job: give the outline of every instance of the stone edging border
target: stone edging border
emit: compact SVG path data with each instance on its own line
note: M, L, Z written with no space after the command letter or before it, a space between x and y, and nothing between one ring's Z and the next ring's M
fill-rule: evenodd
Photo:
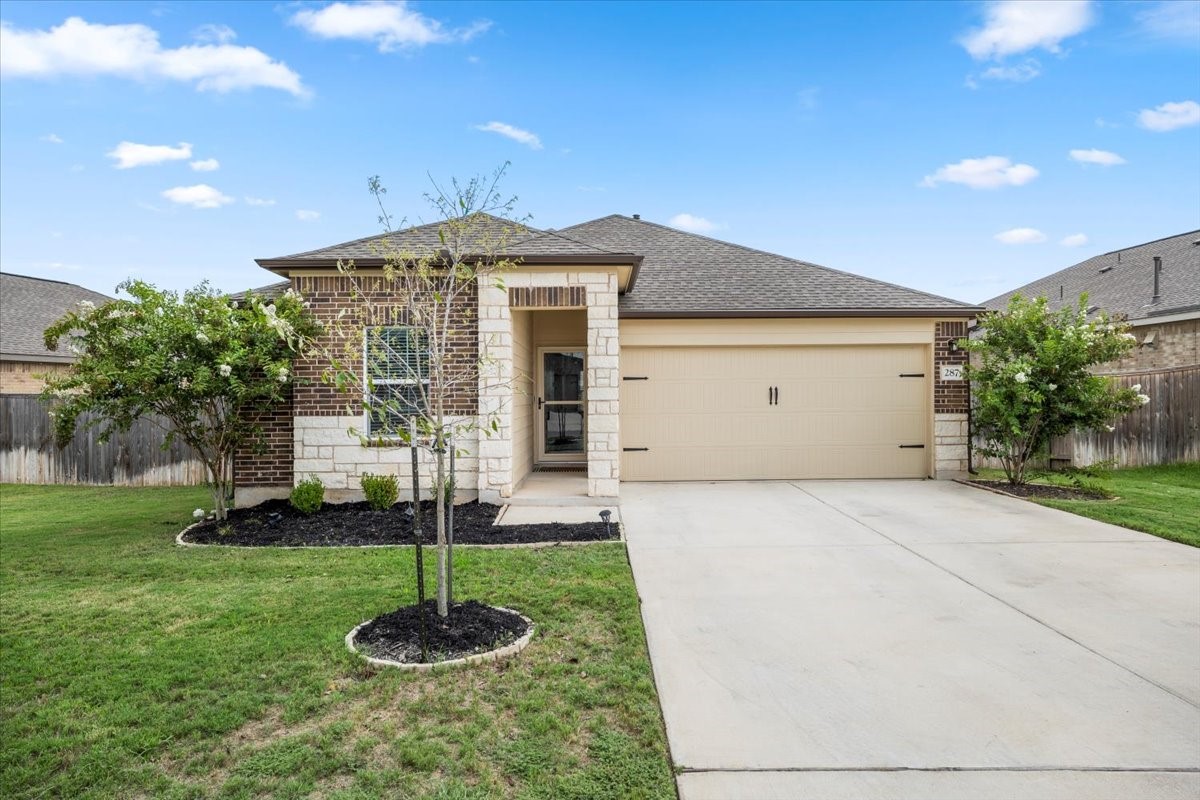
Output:
M979 484L966 479L954 478L954 482L993 493L998 495L1030 502L1036 499L1007 492L998 488ZM1095 502L1104 502L1122 499L1117 496L1106 498L1079 498Z
M438 669L452 669L490 662L495 662L514 656L522 651L529 644L536 629L535 624L527 617L512 609L501 607L492 607L499 610L515 614L521 618L528 626L527 632L514 642L501 648L456 659L429 663L411 663L371 657L358 650L355 645L355 638L360 629L373 620L363 621L346 635L345 642L348 650L373 665L395 668L406 671L419 672L431 672Z
M411 544L353 545L279 545L255 546L189 542L183 538L186 533L203 522L197 522L184 528L175 538L175 544L180 547L191 548L220 548L257 551L306 549L317 550L361 549L411 547ZM489 549L540 549L554 547L570 547L617 543L626 544L623 523L617 523L619 535L617 539L609 539L578 541L558 541L490 544L456 543L454 548ZM429 543L422 546L428 548L434 548L437 544Z

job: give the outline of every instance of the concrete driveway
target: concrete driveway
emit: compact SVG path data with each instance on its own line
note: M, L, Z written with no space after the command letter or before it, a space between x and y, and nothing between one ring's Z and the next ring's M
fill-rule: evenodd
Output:
M683 800L801 798L1190 798L1200 797L1200 550L958 484L932 481L623 484L622 511L669 741Z

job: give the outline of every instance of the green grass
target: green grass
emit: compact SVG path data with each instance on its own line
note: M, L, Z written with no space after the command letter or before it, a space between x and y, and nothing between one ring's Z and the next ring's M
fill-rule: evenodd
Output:
M367 798L673 798L675 792L630 569L621 543L537 550L457 551L456 588L461 596L522 610L539 626L532 644L513 661L423 676L371 668L344 650L343 637L358 622L412 600L412 553L407 549L254 550L177 548L172 539L206 500L204 490L4 486L0 488L0 792L4 798Z
M1108 500L1071 500L1039 499L1034 502L1194 546L1200 546L1200 463L1192 463L1113 470L1109 479L1094 482L1118 499ZM1035 482L1070 485L1063 476L1052 474ZM980 470L987 479L1003 479L1003 473L998 470Z

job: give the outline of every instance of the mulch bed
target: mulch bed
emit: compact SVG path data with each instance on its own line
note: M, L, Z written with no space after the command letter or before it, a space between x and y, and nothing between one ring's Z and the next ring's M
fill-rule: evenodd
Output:
M492 607L473 601L452 605L445 620L437 616L435 600L425 602L425 613L431 661L445 661L498 649L512 643L528 632L529 624L516 613ZM421 663L418 605L403 607L375 618L359 630L354 640L357 649L372 657L409 663Z
M303 515L284 500L270 500L256 506L231 510L225 522L207 521L188 531L183 538L187 543L259 547L282 546L331 546L412 545L412 518L408 512L410 503L399 503L384 511L375 511L365 502L325 505L314 515ZM493 523L501 507L472 501L454 507L454 544L516 544L613 540L619 538L618 526L614 523L609 531L602 521L575 524L555 523L497 526ZM433 544L436 540L436 518L435 503L423 502L422 544Z
M1102 493L1069 487L1030 483L1019 485L1012 485L1005 481L985 481L975 480L968 483L986 488L993 489L1028 499L1095 500L1105 500L1110 498Z

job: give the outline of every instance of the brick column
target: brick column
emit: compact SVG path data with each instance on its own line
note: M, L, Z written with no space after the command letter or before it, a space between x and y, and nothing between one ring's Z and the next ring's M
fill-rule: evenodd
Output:
M934 347L934 421L935 477L939 479L961 478L967 476L969 428L968 422L969 386L965 380L941 380L942 366L961 366L967 364L967 352L961 349L951 350L951 343L967 337L967 323L963 321L944 321L936 323Z

